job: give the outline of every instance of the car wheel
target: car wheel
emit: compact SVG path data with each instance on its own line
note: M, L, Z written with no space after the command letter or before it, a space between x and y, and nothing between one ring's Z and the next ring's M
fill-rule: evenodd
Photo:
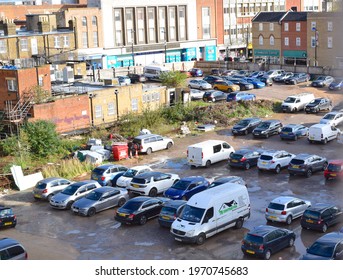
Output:
M149 155L152 153L152 149L150 148L149 147L146 151L146 154Z
M187 201L187 199L185 195L184 197L183 195L182 200Z
M206 167L210 167L211 163L211 161L209 160L207 160L205 165Z
M156 197L157 195L157 189L156 188L152 188L149 193L149 196L152 197Z
M288 247L293 247L294 246L294 242L295 242L294 238L292 238L289 240Z
M310 169L308 169L306 173L306 177L308 178L312 176L312 170Z
M173 145L172 142L169 142L167 145L166 149L170 149Z
M275 173L279 174L281 170L281 169L280 165L277 165L275 169Z
M118 203L118 207L119 207L123 206L126 202L126 199L124 198L120 198L122 199L119 199Z
M269 260L271 256L271 252L268 248L268 250L266 250L264 254L264 258L265 260Z
M90 216L94 216L96 212L95 208L90 208L87 213L87 216L92 217Z
M48 201L50 201L53 196L53 194L49 194L47 198Z
M201 86L200 85L199 90L203 90L203 87Z
M286 224L289 225L292 223L292 217L290 214L286 219Z
M269 134L268 132L265 136L266 139L269 138Z
M326 137L323 141L324 144L327 144L328 141Z
M325 233L326 232L328 227L327 228L327 224L324 224L322 228L322 232Z
M66 209L71 209L71 207L74 202L75 201L69 201L66 206Z
M240 218L236 220L235 227L237 229L241 229L243 225L243 219Z
M297 141L298 137L296 134L294 137L294 141Z
M231 87L230 89L229 87L227 90L228 93L231 93L232 91Z
M247 170L250 169L250 164L247 162L245 165L245 169Z
M212 101L213 102L217 101L216 100L213 96Z
M328 164L326 161L323 165L322 169L324 172L327 168Z
M248 135L248 130L247 128L244 132L245 135Z
M218 88L216 87L214 87L214 90L218 90Z
M110 182L109 180L106 184L106 186L112 186L111 180Z
M196 244L200 245L204 244L204 243L206 239L206 237L204 233L200 233L197 237L196 240Z
M144 225L147 221L147 217L144 215L142 215L139 220L139 225Z

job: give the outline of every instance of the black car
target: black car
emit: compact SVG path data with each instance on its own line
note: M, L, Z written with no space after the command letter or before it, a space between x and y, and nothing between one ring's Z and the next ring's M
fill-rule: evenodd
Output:
M152 198L154 197L139 196L141 197L136 197L132 198L126 202L123 206L118 209L115 216L115 220L122 223L127 224L135 224L144 225L147 221L149 219L155 218L159 215L164 203L170 200L170 199L162 197L158 197Z
M306 249L306 254L302 256L302 260L343 260L343 233L337 232L332 232L324 235L317 239L310 247Z
M17 223L17 220L16 215L14 215L12 208L3 206L0 206L0 229L2 228L11 227L15 227Z
M283 124L278 120L265 120L267 121L262 121L252 132L254 138L261 137L267 138L272 135L275 135L279 134L283 126Z
M236 151L230 155L229 162L229 166L232 167L236 167L243 168L246 170L250 169L250 167L258 165L257 164L258 158L260 157L261 153L261 152L249 149L241 149L237 151Z
M310 177L315 172L320 171L324 171L327 167L328 165L327 158L312 154L307 154L304 153L296 155L296 157L291 160L288 167L288 171L290 175L297 175L295 174L305 175L306 177Z
M326 232L329 227L334 225L343 221L343 217L342 210L338 206L331 204L323 203L319 203L312 206L305 211L301 219L301 227L304 229L310 229L317 230L322 232Z
M128 73L128 77L131 79L131 83L142 83L146 82L146 77L144 75L140 74L138 74L130 73L129 75Z
M331 111L332 109L332 101L328 98L321 97L313 99L310 103L309 103L306 105L304 109L306 113L317 113L324 110L328 110Z
M172 200L165 202L160 212L158 220L160 226L170 228L171 225L174 221L180 214L184 207L187 202L186 200Z
M211 102L226 101L227 97L227 94L221 91L215 90L209 90L205 92L203 96L203 101L207 102Z
M237 85L239 85L241 91L254 89L254 85L246 81L245 79L225 77L227 78L225 79Z
M223 81L223 79L221 77L212 75L207 75L209 76L206 76L202 79L212 85L218 81Z
M322 87L329 86L333 81L334 83L334 78L331 76L321 76L317 77L313 82L312 80L311 86L314 87Z
M235 135L247 135L247 134L252 132L262 121L260 118L256 118L252 117L254 118L246 118L241 120L233 126L232 130L232 134Z
M295 73L294 75L284 80L284 83L287 84L295 84L293 85L303 82L308 82L310 78L310 76L306 73Z
M340 78L336 79L336 81L332 82L329 86L329 90L333 90L338 91L343 89L343 78Z
M273 226L262 225L255 228L246 234L242 242L241 249L244 255L254 256L266 259L270 259L271 255L285 248L294 246L294 242L296 237L294 232L290 230L282 228L278 228Z

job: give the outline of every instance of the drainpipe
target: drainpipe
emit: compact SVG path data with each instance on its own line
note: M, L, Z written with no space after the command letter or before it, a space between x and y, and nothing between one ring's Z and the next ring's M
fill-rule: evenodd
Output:
M119 107L118 96L119 92L118 89L115 89L114 94L115 92L116 98L116 104L117 118L117 122L119 119Z

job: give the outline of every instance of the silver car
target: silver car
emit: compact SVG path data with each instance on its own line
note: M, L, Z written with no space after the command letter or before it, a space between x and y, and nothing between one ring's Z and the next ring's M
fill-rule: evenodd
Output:
M287 224L291 224L292 220L296 218L301 217L306 209L311 206L311 202L294 197L284 196L280 196L271 201L266 209L265 215L266 221L279 222L283 222Z
M193 79L195 80L190 80L188 86L190 88L197 89L201 90L212 89L212 85L209 83L203 80L199 80Z
M50 206L57 209L70 209L73 203L77 200L83 197L89 193L93 190L97 188L100 188L101 186L97 181L93 180L84 180L86 181L75 182L71 184L59 193L53 196L50 201Z
M61 191L72 183L73 182L63 178L51 177L38 181L34 188L32 192L34 199L39 199L51 201L49 200L57 193Z
M128 191L125 189L109 187L104 187L99 188L94 190L89 193L84 197L73 203L71 210L76 214L87 216L92 216L98 212L117 206L122 207L129 198Z

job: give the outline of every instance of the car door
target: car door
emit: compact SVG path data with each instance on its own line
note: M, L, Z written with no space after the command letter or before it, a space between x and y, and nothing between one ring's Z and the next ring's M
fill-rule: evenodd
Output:
M307 209L307 205L306 204L303 200L296 199L292 201L292 210L291 210L293 214L293 218L297 218L301 216L302 216L303 212Z
M291 156L292 155L286 152L282 152L282 155L280 157L281 163L282 161L281 166L283 167L287 166L292 158Z
M162 136L157 136L156 139L156 143L155 141L154 145L156 148L156 152L157 150L161 150L165 149L167 144L165 142Z
M343 215L341 209L335 206L329 209L331 217L331 220L330 225L333 225L339 223L343 221Z
M115 190L105 193L104 194L102 197L101 209L99 211L114 207L114 206L118 205L119 196L120 192L119 190Z
M162 173L155 177L154 175L154 177L155 183L156 181L156 186L158 190L158 193L164 192L166 190L171 187L172 183L171 176L170 174L164 174Z
M323 166L323 164L324 160L321 160L323 159L317 156L313 156L312 160L313 170L317 171L322 170Z

